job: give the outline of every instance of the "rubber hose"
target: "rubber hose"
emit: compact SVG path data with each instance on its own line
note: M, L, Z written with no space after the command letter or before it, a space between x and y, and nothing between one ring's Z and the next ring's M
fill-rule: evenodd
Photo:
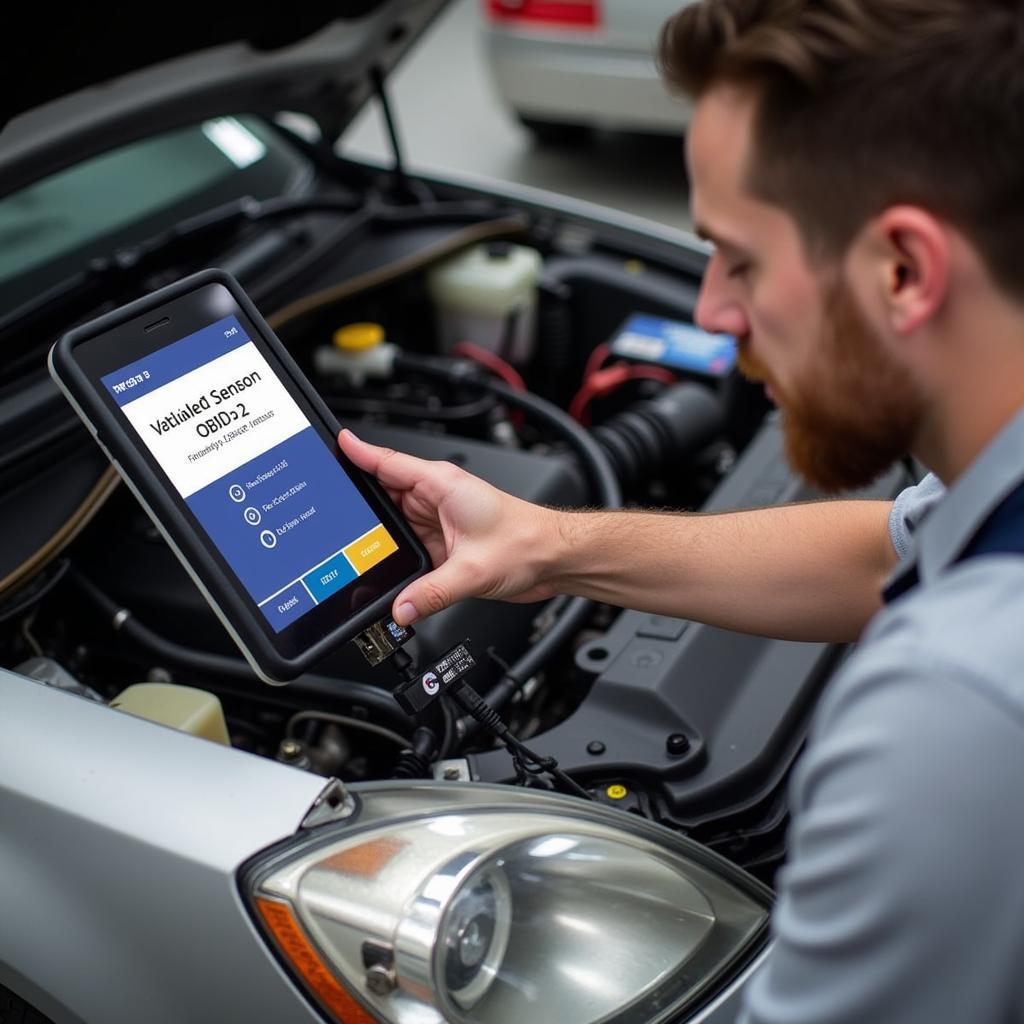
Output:
M165 638L135 618L130 611L113 600L79 572L73 569L67 575L90 599L110 622L113 628L164 661L192 669L204 675L223 676L248 682L256 679L252 669L244 660L207 652L194 651ZM309 683L339 699L366 706L408 733L415 723L399 707L390 693L368 684L352 680L305 674L296 683Z
M654 398L638 402L595 429L593 435L609 457L622 484L627 487L674 461L685 462L704 449L718 437L724 429L725 418L723 405L709 389L693 383L682 383L669 388Z
M564 412L544 399L526 392L520 392L495 379L481 375L475 364L454 360L444 360L401 354L396 359L396 367L460 383L473 382L497 395L502 400L562 435L578 455L594 487L598 502L605 508L621 507L621 492L618 481L605 453L581 426ZM510 667L508 671L485 696L486 704L497 710L503 707L522 684L539 670L553 654L585 624L593 609L593 602L575 596L567 604L550 630ZM464 739L479 729L479 723L469 715L457 721L457 734Z

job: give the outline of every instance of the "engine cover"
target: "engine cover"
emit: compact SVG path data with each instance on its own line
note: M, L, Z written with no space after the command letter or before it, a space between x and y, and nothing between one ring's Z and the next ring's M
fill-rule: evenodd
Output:
M557 759L560 767L604 794L611 783L630 793L645 793L644 811L695 831L715 823L715 833L740 815L748 828L770 829L778 825L779 789L805 737L808 718L822 687L848 649L843 645L784 641L737 633L697 623L629 610L623 612L605 635L582 646L576 654L577 666L596 675L590 692L576 712L558 726L528 741L534 751ZM822 497L793 476L784 459L781 431L776 421L765 427L706 505L704 511L758 507ZM513 776L509 754L500 750L478 755L471 761L477 777L490 781L510 781ZM894 471L855 497L890 498L904 485L901 472Z

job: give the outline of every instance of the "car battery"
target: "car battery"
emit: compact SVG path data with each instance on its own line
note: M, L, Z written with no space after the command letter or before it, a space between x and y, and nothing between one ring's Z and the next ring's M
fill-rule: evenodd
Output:
M706 382L718 381L728 376L736 365L737 349L735 338L726 334L712 334L692 324L643 313L634 313L626 320L609 342L609 356L654 365Z

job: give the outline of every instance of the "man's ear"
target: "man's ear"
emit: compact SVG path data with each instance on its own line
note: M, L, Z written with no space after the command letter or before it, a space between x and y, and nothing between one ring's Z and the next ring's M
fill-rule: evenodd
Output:
M901 205L888 208L872 221L865 231L883 311L894 334L906 336L914 333L940 310L947 297L951 255L949 237L945 225L935 216L919 207Z

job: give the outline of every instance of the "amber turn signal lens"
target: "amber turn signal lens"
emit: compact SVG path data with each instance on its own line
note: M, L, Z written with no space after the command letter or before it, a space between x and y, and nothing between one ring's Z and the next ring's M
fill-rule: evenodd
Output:
M257 897L255 903L279 950L326 1009L330 1011L338 1021L347 1024L377 1024L376 1019L370 1015L337 980L310 943L289 908L285 904Z

